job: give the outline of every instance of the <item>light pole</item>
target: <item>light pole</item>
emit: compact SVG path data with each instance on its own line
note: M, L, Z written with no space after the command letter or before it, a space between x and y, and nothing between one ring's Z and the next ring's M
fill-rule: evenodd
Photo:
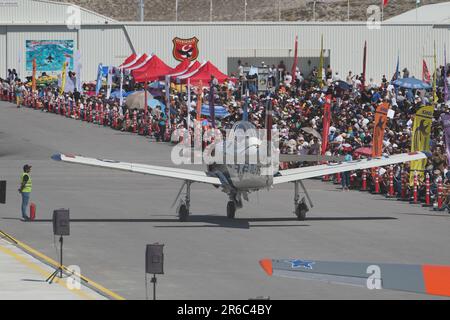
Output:
M278 20L280 23L281 19L281 0L278 0Z
M212 22L213 18L213 0L210 0L210 22Z
M144 9L145 5L144 0L138 0L139 2L139 8L140 22L144 22Z
M175 3L175 8L176 18L175 20L177 23L178 19L178 0L176 0Z
M244 0L244 19L246 23L247 21L247 0Z
M316 10L316 1L313 1L313 21L316 21L315 8Z

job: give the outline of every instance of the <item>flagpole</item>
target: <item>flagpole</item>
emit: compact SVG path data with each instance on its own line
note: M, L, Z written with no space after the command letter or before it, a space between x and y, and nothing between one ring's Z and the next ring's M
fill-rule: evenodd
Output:
M350 19L350 0L348 0L347 16L347 20L349 23Z
M384 0L381 0L382 14L382 18L381 16L382 23L384 20Z
M190 132L190 114L191 96L191 85L190 78L188 78L187 89L188 90L187 94L188 98L187 113L187 129L188 135Z

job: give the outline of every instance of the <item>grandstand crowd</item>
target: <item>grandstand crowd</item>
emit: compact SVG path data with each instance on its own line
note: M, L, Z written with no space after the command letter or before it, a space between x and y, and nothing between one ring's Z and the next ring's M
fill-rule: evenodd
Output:
M141 108L134 108L120 103L118 97L107 99L104 88L97 97L87 83L83 88L83 93L77 91L61 93L57 85L42 85L32 92L30 84L21 81L14 70L10 71L7 78L0 80L1 100L17 103L17 107L27 107L73 119L153 138L157 141L170 142L173 130L187 127L187 114L195 120L198 100L203 99L200 104L207 104L213 99L215 105L225 106L230 115L215 121L216 128L224 131L243 118L245 104L248 110L249 120L258 128L265 128L266 99L272 99L274 128L280 131L280 153L285 154L316 155L321 153L321 141L313 134L302 129L311 128L321 135L323 110L326 94L332 94L332 117L329 131L327 155L351 155L352 159L368 156L355 151L372 147L375 111L380 102L388 102L395 113L388 120L383 143L383 156L410 152L413 121L416 112L421 106L435 105L430 145L431 155L428 159L424 177L429 176L431 197L435 199L439 181L444 185L445 203L449 203L446 190L450 188L450 174L444 138L444 132L440 118L443 113L450 112L450 103L444 101L444 81L450 81L450 73L445 74L443 65L437 71L437 103L433 103L432 90L414 90L395 87L384 75L379 82L373 80L365 81L361 75L353 75L352 71L343 77L329 66L323 70L323 82L318 81L316 68L308 76L298 72L294 77L284 68L280 77L271 72L270 83L273 87L270 97L264 92L258 92L255 86L250 85L240 66L235 80L220 84L214 79L204 89L192 88L191 105L187 105L187 94L185 88L174 85L170 93L170 101L166 101L165 91L153 96L161 101L160 105L149 109L148 114ZM406 200L412 199L412 187L409 182L409 163L387 168L378 168L381 193L388 193L390 175L393 175L395 194L400 197L406 188ZM350 188L361 189L363 172L351 172ZM418 179L419 200L425 201L426 180ZM127 80L124 88L129 91L142 90L142 86ZM374 174L367 174L368 189L375 191ZM395 77L410 77L409 72L406 68ZM204 127L212 126L207 116L202 116ZM282 163L283 168L303 165L298 163ZM340 183L343 177L335 176L333 182ZM171 108L164 108L168 103Z

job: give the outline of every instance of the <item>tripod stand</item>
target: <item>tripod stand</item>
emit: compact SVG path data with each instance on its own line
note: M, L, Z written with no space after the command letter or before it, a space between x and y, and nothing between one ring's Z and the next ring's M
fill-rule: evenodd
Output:
M59 240L60 244L60 262L59 266L54 272L54 273L49 276L46 280L49 284L52 284L54 280L58 274L58 272L60 273L59 278L62 279L63 275L63 268L62 270L63 262L63 236L61 235Z

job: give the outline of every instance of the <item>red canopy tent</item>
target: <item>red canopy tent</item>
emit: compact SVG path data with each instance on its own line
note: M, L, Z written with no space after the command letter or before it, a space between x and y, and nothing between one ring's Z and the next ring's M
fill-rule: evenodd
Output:
M202 64L200 68L190 73L183 74L183 75L178 77L178 79L184 82L190 79L190 85L197 85L201 83L199 82L206 83L210 83L212 75L217 79L219 83L222 83L228 79L228 76L222 73L218 68L209 61L203 64Z
M138 69L132 71L132 74L136 82L146 82L155 81L159 79L160 77L165 76L171 73L173 69L167 65L160 59L154 54L152 57L145 65Z
M185 60L182 62L174 68L168 76L173 77L183 74L190 68L190 66L194 64L195 63L188 60ZM160 80L164 80L162 76Z
M128 57L119 67L120 68L124 67L132 63L135 63L135 60L138 58L136 54L134 53Z
M151 56L146 55L148 54L143 54L137 59L135 63L127 66L122 67L123 70L126 70L130 71L141 68L142 67L151 59Z

